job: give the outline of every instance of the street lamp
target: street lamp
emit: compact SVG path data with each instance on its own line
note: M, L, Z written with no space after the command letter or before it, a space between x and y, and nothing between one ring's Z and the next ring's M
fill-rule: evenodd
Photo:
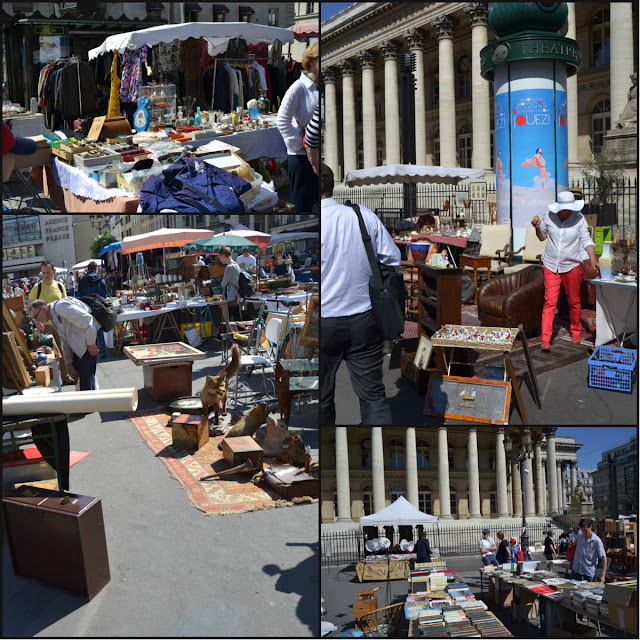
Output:
M522 448L517 451L515 455L512 454L513 446L513 441L509 436L505 436L504 441L504 446L507 456L516 461L519 467L521 479L522 503L522 525L521 546L529 543L529 538L527 532L527 526L525 508L526 501L525 496L524 469L524 462L532 457L533 453L531 449L532 440L530 428L526 427L522 434Z
M91 224L94 228L98 230L98 235L101 235L104 229L109 226L108 217L104 214L93 214L89 216L89 220Z

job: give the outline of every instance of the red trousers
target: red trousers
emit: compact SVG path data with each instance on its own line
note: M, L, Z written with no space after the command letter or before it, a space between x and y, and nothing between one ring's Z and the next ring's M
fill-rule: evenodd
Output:
M580 288L582 276L582 264L565 273L554 273L544 266L544 276L545 296L542 314L542 342L550 342L552 334L553 322L557 305L561 284L563 284L567 297L569 309L571 332L572 336L581 336L581 311Z

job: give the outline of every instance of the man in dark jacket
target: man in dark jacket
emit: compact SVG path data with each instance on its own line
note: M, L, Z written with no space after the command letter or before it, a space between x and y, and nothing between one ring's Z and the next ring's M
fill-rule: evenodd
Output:
M80 298L92 294L96 294L106 299L109 295L106 284L101 276L96 271L97 267L97 263L92 260L87 267L87 274L81 278L78 284L78 290L77 297ZM100 354L100 359L106 359L107 355L107 351L102 328L98 331L97 344Z
M418 563L431 562L431 552L430 548L429 541L426 536L426 531L422 530L420 534L420 537L416 545L416 556L417 554L416 562Z

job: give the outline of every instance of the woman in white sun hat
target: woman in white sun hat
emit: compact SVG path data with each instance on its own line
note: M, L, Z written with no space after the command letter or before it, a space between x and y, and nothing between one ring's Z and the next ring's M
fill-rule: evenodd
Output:
M593 268L597 270L597 261L595 255L595 245L590 236L586 220L580 212L584 206L584 200L576 200L574 194L568 191L558 193L558 202L549 205L549 210L540 219L537 215L531 220L540 241L548 240L542 255L544 271L545 299L542 314L542 351L549 351L553 324L561 284L564 285L569 307L572 341L579 344L581 335L581 315L580 286L582 275L582 251L586 250Z

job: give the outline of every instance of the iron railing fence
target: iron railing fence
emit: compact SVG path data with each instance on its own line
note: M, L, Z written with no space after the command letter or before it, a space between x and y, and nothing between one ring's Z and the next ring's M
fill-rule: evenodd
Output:
M581 187L585 200L584 214L598 214L597 226L617 226L620 233L631 232L637 227L637 177L620 177L608 185L604 203L599 202L603 199L596 180L583 179L571 180L571 186ZM416 216L425 213L438 213L442 216L459 214L480 224L490 223L489 201L473 201L468 209L456 207L456 192L469 192L469 182L461 182L456 185L432 184L420 184L416 186ZM351 188L339 185L334 189L333 198L342 203L347 200L363 205L376 212L387 227L393 228L398 219L408 217L405 205L405 196L402 185L395 185L356 187ZM487 182L487 196L496 195L496 182ZM449 206L447 212L446 205L448 200Z
M482 536L482 531L485 527L490 526L492 536L498 543L497 532L502 531L507 539L515 538L519 543L522 531L521 523L513 522L501 524L493 521L489 524L467 525L461 523L459 527L442 527L438 525L425 527L431 548L437 548L442 558L479 555L478 543ZM348 565L356 563L369 553L365 550L363 531L348 531L346 532L323 532L321 536L321 545L322 563L326 565ZM530 544L543 543L547 531L552 530L556 544L562 529L553 524L535 522L526 526ZM393 547L406 535L407 531L396 530L392 527L384 527L380 534L390 539ZM418 538L416 533L413 540Z

